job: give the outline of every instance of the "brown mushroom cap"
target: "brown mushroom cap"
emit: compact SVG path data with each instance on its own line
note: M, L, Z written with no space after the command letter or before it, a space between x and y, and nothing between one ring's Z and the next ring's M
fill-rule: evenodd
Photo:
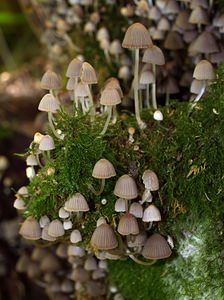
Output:
M190 16L189 18L189 22L193 24L199 24L208 25L209 23L209 17L207 11L202 8L199 6L197 7L192 11Z
M123 39L122 46L124 48L146 48L152 45L152 41L148 30L147 30L145 26L140 23L135 23L128 27L128 28L125 34L124 41Z
M95 165L92 172L92 176L95 178L101 179L105 179L112 178L110 177L116 176L116 172L111 162L106 159L100 159Z
M130 199L128 200L134 199L138 196L137 186L133 178L126 174L124 175L123 175L117 180L114 191L114 194L119 197L125 199Z
M76 58L75 58L69 63L66 73L66 77L72 78L79 77L80 75L83 62Z
M150 189L150 191L157 191L159 188L159 183L158 178L155 172L152 171L148 169L149 170L145 170L142 176L143 182L147 189Z
M168 258L172 253L172 252L167 241L166 241L164 237L159 234L156 233L151 236L148 239L145 244L143 249L142 254L145 258L154 260Z
M135 235L139 233L139 228L137 220L133 215L129 213L126 213L120 218L117 230L121 235Z
M59 237L64 235L65 231L64 233L64 228L62 222L60 220L56 219L49 223L48 231L48 235L49 235L55 238Z
M196 38L191 47L191 51L198 53L212 53L219 52L219 48L215 38L213 34L209 32L205 31L204 31Z
M103 91L100 98L100 103L101 105L114 106L120 103L121 103L121 98L119 93L117 89L115 88L110 88L106 87Z
M49 94L44 95L41 100L38 107L39 110L42 111L56 113L59 108L60 108L60 104L58 100L53 95L48 93Z
M97 82L97 78L95 70L89 63L85 62L82 65L81 73L80 77L82 82L88 84L96 84Z
M205 60L201 60L196 66L194 70L193 77L199 80L213 80L215 77L214 70L212 65L209 61Z
M165 59L162 50L158 47L154 45L152 45L145 50L142 61L146 63L149 63L157 65L164 65L165 63Z
M61 81L59 76L54 72L50 70L47 70L42 77L41 82L41 88L44 89L50 90L59 89L61 88Z
M26 239L32 240L36 240L40 239L41 235L41 229L38 221L31 216L30 216L23 222L20 228L19 233Z
M67 200L65 204L65 210L72 212L84 212L89 211L89 207L87 202L83 195L79 193L75 193L72 197Z
M118 246L118 242L114 232L110 225L108 224L102 224L96 228L93 233L91 240L91 245L99 250L107 250L116 248Z

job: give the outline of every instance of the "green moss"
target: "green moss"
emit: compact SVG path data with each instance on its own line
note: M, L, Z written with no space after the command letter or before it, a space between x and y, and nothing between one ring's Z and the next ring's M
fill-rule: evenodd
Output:
M223 224L224 202L223 179L224 161L223 157L224 149L224 140L222 136L224 129L224 67L220 67L217 79L211 86L206 96L192 109L190 103L182 103L172 102L170 106L162 108L164 120L161 124L152 120L152 111L143 111L143 118L148 125L144 132L136 131L134 144L129 144L127 128L131 125L137 128L136 122L133 115L128 116L126 121L119 120L115 126L110 125L107 133L103 138L98 135L103 127L104 120L97 118L93 126L90 122L88 116L69 114L61 111L57 120L57 125L65 135L64 140L55 140L56 148L52 153L53 161L48 163L32 181L29 187L31 196L29 200L27 213L39 218L42 214L47 214L51 219L57 217L58 210L73 193L80 192L86 197L91 210L86 214L82 224L76 224L81 229L87 247L98 217L105 216L109 222L114 222L116 215L113 210L116 197L112 194L115 182L119 176L125 173L130 173L135 178L139 188L140 196L144 188L141 179L143 171L148 167L157 173L160 183L159 193L154 193L154 201L161 211L163 220L159 224L154 224L153 229L165 235L169 234L174 238L175 246L174 253L170 260L165 260L157 263L151 267L142 267L130 261L110 261L110 277L128 300L137 299L222 299L220 295L224 295L223 286ZM109 159L114 164L118 177L107 180L105 190L101 196L94 196L88 188L89 183L93 185L96 190L100 187L100 181L92 178L91 174L94 164L102 157ZM46 172L49 167L54 167L56 172L52 175L47 177ZM189 245L196 249L187 256L186 252ZM101 199L107 198L107 204L102 206ZM216 298L212 298L213 292Z

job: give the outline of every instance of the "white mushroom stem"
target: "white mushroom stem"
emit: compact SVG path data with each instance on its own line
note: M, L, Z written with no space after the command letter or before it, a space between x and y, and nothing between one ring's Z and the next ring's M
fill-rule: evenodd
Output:
M197 96L194 101L194 103L199 101L204 93L206 88L206 82L207 81L203 80L203 85L200 92Z
M112 106L108 106L107 111L108 111L108 115L106 121L106 122L103 129L100 134L100 135L104 135L108 127L112 114Z
M129 204L127 199L125 199L125 211L128 212L129 210Z
M59 139L61 139L61 137L57 132L55 129L53 121L53 117L52 112L48 112L48 119L50 127L52 131L56 138L57 137Z
M43 166L39 158L39 154L41 154L37 151L35 156L36 158L36 160L39 166L42 167L43 167Z
M87 88L89 101L90 105L89 104L90 112L91 119L93 122L95 114L95 109L93 101L92 93L88 84L87 83Z
M75 77L74 88L73 93L74 91L74 98L75 108L78 109L78 98L76 94L76 89L78 82L78 77Z
M140 89L139 92L139 107L141 112L143 108L143 105L142 100L143 102L142 97L142 89Z
M152 104L154 109L157 109L156 93L156 65L154 64L152 64L153 75L154 77L154 82L152 84Z
M146 126L146 124L141 120L140 113L140 108L138 94L138 90L139 78L138 80L139 72L139 48L135 49L135 58L134 75L134 93L135 111L136 119L138 124L140 128L140 129L144 129Z
M146 262L139 259L134 256L135 255L129 254L129 257L134 261L139 264L149 266L154 264L157 260L154 260L150 262Z
M92 192L97 196L100 196L98 195L102 194L103 191L105 186L105 180L104 177L101 181L101 186L99 191L96 191L90 183L88 186L88 187L91 191Z
M169 105L170 95L167 91L166 94L166 98L165 105L168 106Z
M213 6L213 0L209 0L209 9L211 10Z
M116 106L113 106L112 110L113 116L112 120L112 124L116 124L117 120L117 115L118 117Z
M109 54L108 49L104 49L104 53L106 60L108 63L109 64L111 64L111 59Z
M150 94L149 88L149 84L146 84L146 108L150 108L149 94Z

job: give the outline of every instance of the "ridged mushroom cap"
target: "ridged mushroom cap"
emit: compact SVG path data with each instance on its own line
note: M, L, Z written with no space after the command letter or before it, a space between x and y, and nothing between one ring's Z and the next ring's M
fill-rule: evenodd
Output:
M202 60L198 62L194 70L193 77L194 78L196 78L198 80L213 80L215 77L214 69L212 65L209 61L205 60Z
M165 63L165 59L162 50L158 47L154 45L152 45L145 50L142 61L146 63L149 63L157 65L164 65Z
M72 78L79 77L80 75L83 62L76 58L75 58L69 63L66 73L66 77Z
M41 81L41 85L40 83L42 89L50 90L59 89L61 88L61 81L59 76L54 72L50 70L47 70L42 77Z
M38 164L38 163L36 159L35 155L31 154L27 156L26 161L26 165L29 166L37 166Z
M138 195L137 186L133 178L126 174L124 175L123 175L117 180L114 191L114 194L119 197L125 199L132 200L130 199L135 199Z
M44 95L39 104L38 108L40 111L56 113L59 108L60 108L60 104L58 100L52 94L48 93L49 94Z
M121 103L121 98L119 93L117 89L115 88L110 88L106 87L102 92L100 99L100 103L101 105L114 106L120 103Z
M67 80L66 89L70 91L73 91L75 87L76 81L77 80L73 77L72 77Z
M130 247L131 248L144 246L145 243L147 239L147 235L145 231L141 231L141 232L133 237L133 239L128 239L127 244L128 242L128 247Z
M151 84L155 82L155 79L153 73L149 70L145 70L147 71L141 72L139 80L140 85L141 84Z
M116 172L112 164L109 160L105 159L99 159L101 160L97 161L94 167L92 172L92 176L95 178L102 179L107 179L116 176Z
M154 204L150 204L145 210L143 216L143 222L153 222L157 221L155 222L161 221L161 215L159 210Z
M117 89L118 92L121 98L123 98L123 93L118 79L114 77L112 77L108 79L107 80L105 83L104 89L109 88L113 88Z
M191 49L192 52L199 53L209 53L207 54L219 52L219 48L215 38L213 34L209 32L205 31L204 31L194 40L192 45L190 49Z
M65 231L64 233L64 228L62 222L59 220L58 219L51 221L49 224L48 231L48 235L49 235L56 238L64 235Z
M82 65L81 73L80 77L82 82L88 84L96 84L97 82L97 77L95 71L95 70L89 63L85 62Z
M83 195L79 193L75 193L72 197L67 200L65 204L65 210L72 212L84 212L89 211L89 207L87 202Z
M143 208L141 204L137 202L133 202L130 206L129 212L137 218L142 218L143 214Z
M120 219L118 225L117 231L122 235L131 235L129 234L135 235L139 233L139 228L137 220L133 215L129 213L125 213Z
M177 32L173 31L169 31L164 42L164 48L167 49L172 50L176 50L183 49L184 48L184 44L181 35Z
M125 212L126 210L126 204L125 199L119 198L118 198L115 203L115 211L118 212Z
M86 260L85 259L84 268L88 271L93 271L97 269L98 267L96 259L92 256L88 256Z
M33 240L37 240L41 238L41 229L39 223L36 219L31 216L30 216L23 222L20 228L19 233L26 239Z
M196 24L200 24L207 25L211 22L209 22L209 17L207 11L202 8L199 6L197 7L192 11L190 16L189 19L189 23Z
M41 140L39 146L39 150L46 151L55 149L55 146L54 141L52 137L48 135L44 135Z
M145 244L143 249L142 254L145 258L154 260L168 258L172 253L172 252L167 241L166 241L164 237L159 234L156 233L151 236L148 239Z
M88 94L87 84L80 82L79 82L76 87L75 91L75 95L78 97L86 97L90 94Z
M107 250L116 248L118 246L118 242L115 234L113 230L109 224L102 224L95 229L91 238L91 242L90 242L92 246L99 250Z
M112 55L117 55L122 53L123 51L122 46L121 48L121 44L119 40L115 40L111 42L109 50Z
M145 170L143 174L142 179L146 189L149 189L151 191L157 191L159 188L159 183L158 178L155 172L152 171L148 169L149 170Z
M12 206L18 210L25 210L26 209L26 205L23 199L17 198L16 198L13 204L14 205Z
M128 27L128 28L125 34L124 39L122 43L122 47L125 48L146 48L152 45L152 41L148 30L147 30L145 26L140 23L135 23Z
M48 233L49 225L48 223L42 230L42 233L41 238L44 240L54 242L52 241L56 241L56 238L52 236L51 237Z

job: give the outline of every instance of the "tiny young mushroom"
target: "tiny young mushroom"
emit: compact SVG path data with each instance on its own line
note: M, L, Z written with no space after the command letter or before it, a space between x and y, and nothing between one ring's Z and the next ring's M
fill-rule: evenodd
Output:
M126 174L124 175L122 175L117 181L114 190L114 194L119 197L123 199L125 199L126 205L126 211L128 211L128 200L131 200L137 198L138 195L137 186L133 178Z
M56 219L52 221L49 224L48 231L48 235L50 235L52 237L57 238L63 236L65 232L64 233L64 228L62 222L60 220Z
M142 217L143 222L150 222L149 228L147 229L150 229L152 225L153 222L157 222L161 221L161 215L159 210L154 204L150 204L144 211L143 218Z
M152 196L151 191L155 191L159 190L159 183L158 178L155 172L152 171L148 169L146 170L145 170L142 176L143 183L145 187L145 190L142 197L142 201L139 202L142 204L145 202L152 202Z
M77 221L79 221L82 217L82 213L85 212L89 211L89 207L87 202L83 195L79 193L76 193L66 201L64 207L65 210L71 212L75 212L77 216Z
M142 70L140 75L139 82L141 84L145 84L146 86L146 99L145 104L147 108L150 108L149 93L149 85L154 83L155 82L155 78L151 70L149 69L145 69L147 70Z
M92 175L94 178L101 179L101 186L99 191L98 192L90 185L88 186L93 193L98 196L99 195L103 192L105 184L105 179L108 179L112 177L116 176L116 172L112 164L109 160L105 159L99 159L101 160L97 161L93 169L92 174Z
M33 240L37 240L41 238L41 229L39 223L36 219L31 216L30 216L23 222L20 228L19 233L20 234L26 239Z
M56 98L51 94L47 94L43 96L39 104L38 109L41 111L47 112L48 114L48 119L50 127L55 136L60 139L61 137L56 131L54 126L53 113L55 113L59 110L60 106L60 104L57 98Z
M209 61L205 60L200 60L202 61L199 61L194 70L193 77L198 80L201 80L203 83L202 87L200 92L195 99L194 102L198 102L202 96L205 91L207 83L207 81L212 80L215 78L214 70L212 65Z
M128 141L131 145L134 141L134 137L133 137L135 133L135 128L133 127L129 127L128 130L129 136Z
M157 109L156 92L156 65L160 65L160 66L165 64L165 59L162 50L158 47L154 45L151 45L145 50L142 61L146 63L151 63L152 65L154 80L154 81L152 84L152 104L154 109Z
M103 129L100 134L103 135L104 135L107 129L112 116L112 107L116 106L116 105L121 103L121 98L119 93L117 89L115 88L108 88L106 85L106 87L103 91L100 98L100 104L103 105L107 106L108 115Z
M55 146L54 141L52 137L48 135L44 135L41 140L39 146L39 150L42 151L43 154L46 159L50 159L50 150L56 149L55 148ZM45 150L47 153L47 158L45 155Z
M54 91L59 90L61 87L61 80L59 76L54 72L50 70L49 70L45 72L41 79L41 83L40 85L42 89L44 89L49 90L50 94L52 94L54 97Z
M125 212L126 210L126 203L124 199L120 198L118 198L115 203L115 211L118 212Z
M135 56L134 77L134 93L135 111L136 119L139 126L142 129L146 127L146 124L141 120L140 111L140 107L138 95L138 86L139 82L138 78L139 74L139 49L143 48L147 48L152 45L152 41L149 32L145 27L145 26L140 23L134 23L127 29L122 45L123 48L130 48L135 50Z

